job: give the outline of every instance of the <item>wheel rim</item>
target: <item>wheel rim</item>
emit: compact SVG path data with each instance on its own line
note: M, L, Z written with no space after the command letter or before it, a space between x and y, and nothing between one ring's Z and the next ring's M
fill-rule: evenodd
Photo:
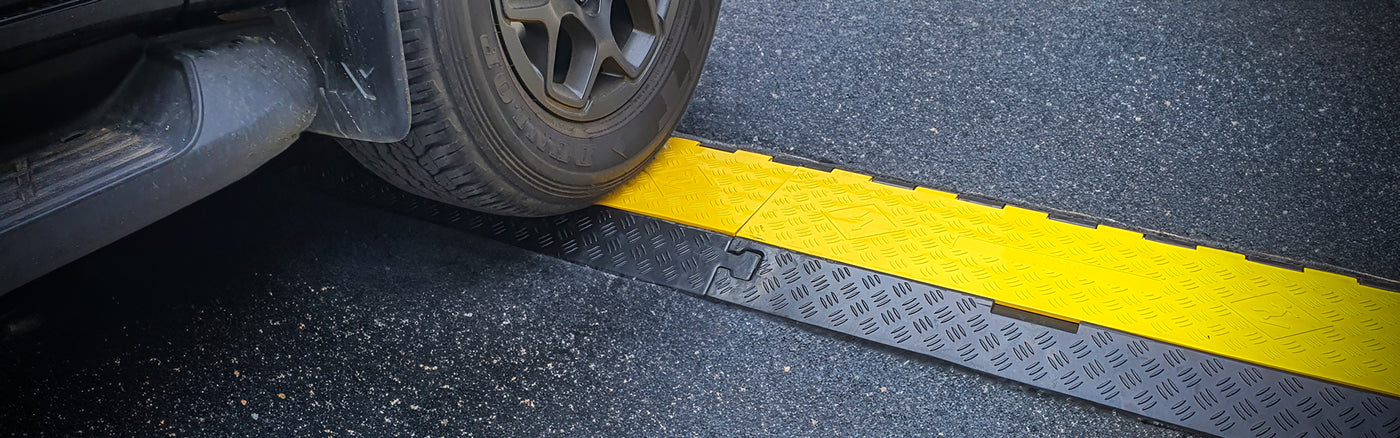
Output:
M676 0L498 0L495 9L497 21L510 63L522 85L537 102L557 116L576 121L591 121L607 116L623 106L638 90L655 63L656 53L668 34Z

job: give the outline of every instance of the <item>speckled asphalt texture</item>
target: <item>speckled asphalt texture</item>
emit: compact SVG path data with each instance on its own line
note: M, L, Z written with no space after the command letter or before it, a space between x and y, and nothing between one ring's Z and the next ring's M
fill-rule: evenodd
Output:
M1101 407L962 370L944 363L581 267L325 194L300 179L290 157L190 208L0 299L0 434L119 436L444 436L1062 436L1147 437L1184 435ZM847 2L824 4L726 1L711 60L682 131L727 142L823 159L941 187L1085 213L1234 246L1398 277L1400 93L1397 69L1400 5L1394 2L1332 4L1298 3L1015 4ZM298 143L297 154L326 151L324 138Z
M864 169L962 193L973 193L1081 213L1243 249L1338 266L1391 279L1400 278L1400 2L905 2L857 1L820 3L726 0L717 36L682 132L748 147L755 146Z
M0 345L0 423L6 432L35 429L56 435L133 436L195 435L482 436L582 435L586 436L905 435L986 436L1064 435L1118 437L1181 435L1096 406L963 371L951 365L520 250L454 230L329 197L299 183L287 170L257 176L35 283L5 304L25 317L6 316L8 336Z

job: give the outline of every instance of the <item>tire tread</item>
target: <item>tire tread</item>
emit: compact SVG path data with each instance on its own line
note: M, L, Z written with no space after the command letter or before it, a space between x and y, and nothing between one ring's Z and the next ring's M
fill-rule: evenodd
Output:
M544 204L505 182L503 176L460 153L463 149L477 147L448 114L455 109L445 92L431 35L430 21L420 0L399 0L398 4L412 111L410 134L399 142L381 143L353 140L341 140L342 147L373 172L395 186L417 195L489 213L513 216L540 216L562 212L559 208Z

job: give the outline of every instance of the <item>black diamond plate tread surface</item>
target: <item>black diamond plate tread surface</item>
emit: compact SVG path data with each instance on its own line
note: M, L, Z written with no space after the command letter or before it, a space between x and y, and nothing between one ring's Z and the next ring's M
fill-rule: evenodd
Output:
M490 215L421 198L398 189L359 168L356 163L336 163L312 171L312 179L325 189L387 209L468 231L523 248L608 271L612 273L679 289L694 294L703 294L720 265L729 270L752 273L758 262L757 254L725 251L731 237L605 207L591 207L571 214L541 218L519 218Z
M562 216L533 219L494 216L431 201L403 192L348 164L314 168L311 177L325 189L378 206L624 276L655 283L963 365L974 370L1084 399L1173 425L1222 436L1255 437L1400 437L1400 401L1394 398L1224 358L1088 324L1042 325L994 312L991 300L717 233L606 207L594 207Z
M986 373L1085 399L1166 423L1223 436L1262 437L1400 437L1400 400L1194 351L1082 323L1072 332L993 313L991 300L755 243L736 242L735 247L753 249L763 253L758 269L749 282L719 274L707 295L779 316L952 362Z

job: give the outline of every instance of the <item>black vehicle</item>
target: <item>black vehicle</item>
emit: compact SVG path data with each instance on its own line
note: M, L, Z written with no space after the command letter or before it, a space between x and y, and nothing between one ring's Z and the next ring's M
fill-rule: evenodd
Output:
M717 19L718 1L703 0L0 0L0 97L8 108L0 149L0 290L8 291L157 220L241 178L282 151L305 131L333 136L365 166L403 190L446 203L502 215L541 216L583 208L640 170L677 125L700 75Z

